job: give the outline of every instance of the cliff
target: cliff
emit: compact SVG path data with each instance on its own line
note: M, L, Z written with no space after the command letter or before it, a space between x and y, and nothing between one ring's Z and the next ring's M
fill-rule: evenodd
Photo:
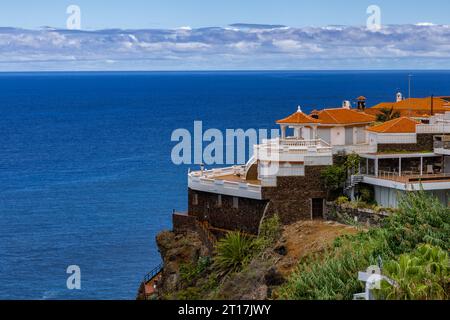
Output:
M284 283L293 271L301 258L308 254L323 252L339 235L357 233L355 228L331 222L313 221L301 221L288 226L278 227L280 232L272 233L275 237L264 243L263 247L254 248L249 260L241 269L231 272L224 272L214 263L217 258L217 249L212 255L203 242L201 236L195 232L187 232L176 233L167 231L160 233L157 237L157 242L164 264L162 275L157 287L157 299L192 299L261 300L277 298L277 288ZM253 242L261 242L262 239L255 238Z

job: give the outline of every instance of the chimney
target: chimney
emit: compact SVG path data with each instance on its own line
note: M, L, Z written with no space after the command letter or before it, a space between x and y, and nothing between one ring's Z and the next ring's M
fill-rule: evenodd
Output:
M402 93L401 92L397 92L396 97L396 102L401 102L403 99Z
M351 102L347 100L345 100L344 102L343 100L342 108L345 109L351 109Z
M357 106L358 110L364 111L366 107L366 97L362 96L361 96L357 98L358 103Z

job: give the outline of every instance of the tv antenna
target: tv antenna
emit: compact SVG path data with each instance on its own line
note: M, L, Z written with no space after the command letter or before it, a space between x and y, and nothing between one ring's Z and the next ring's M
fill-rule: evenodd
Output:
M408 96L410 100L411 97L411 81L413 76L414 75L410 74L408 76Z

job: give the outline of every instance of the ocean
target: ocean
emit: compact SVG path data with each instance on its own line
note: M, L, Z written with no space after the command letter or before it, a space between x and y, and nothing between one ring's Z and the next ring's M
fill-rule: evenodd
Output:
M304 111L326 107L340 107L343 100L351 100L361 95L367 96L369 106L382 101L394 101L397 89L408 95L408 74L413 74L411 96L450 95L450 71L387 71L293 72L177 72L131 73L0 73L0 299L134 299L143 276L161 261L154 238L160 230L171 229L171 210L184 211L187 206L187 170L198 166L175 166L171 160L171 151L175 143L170 140L174 129L183 128L193 131L194 120L202 120L204 129L213 128L221 129L276 128L275 121L292 114L300 104ZM68 265L78 265L81 270L81 290L69 290L66 285Z

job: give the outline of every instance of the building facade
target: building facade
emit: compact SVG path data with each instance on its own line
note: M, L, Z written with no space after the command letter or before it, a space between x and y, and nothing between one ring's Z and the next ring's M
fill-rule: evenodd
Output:
M321 172L332 164L337 154L357 153L361 159L359 169L350 176L345 190L353 198L362 184L374 188L375 199L380 206L396 208L401 194L422 189L435 195L448 206L450 199L450 112L429 117L425 122L416 118L402 117L375 126L375 116L365 112L365 98L360 97L357 111L351 108L347 102L340 108L315 111L308 115L299 108L295 113L277 122L281 131L280 138L266 140L255 146L253 155L246 165L218 169L193 171L188 174L188 215L216 230L239 230L250 233L257 233L262 217L276 213L285 225L303 219L321 219L324 215L327 193L321 182Z

